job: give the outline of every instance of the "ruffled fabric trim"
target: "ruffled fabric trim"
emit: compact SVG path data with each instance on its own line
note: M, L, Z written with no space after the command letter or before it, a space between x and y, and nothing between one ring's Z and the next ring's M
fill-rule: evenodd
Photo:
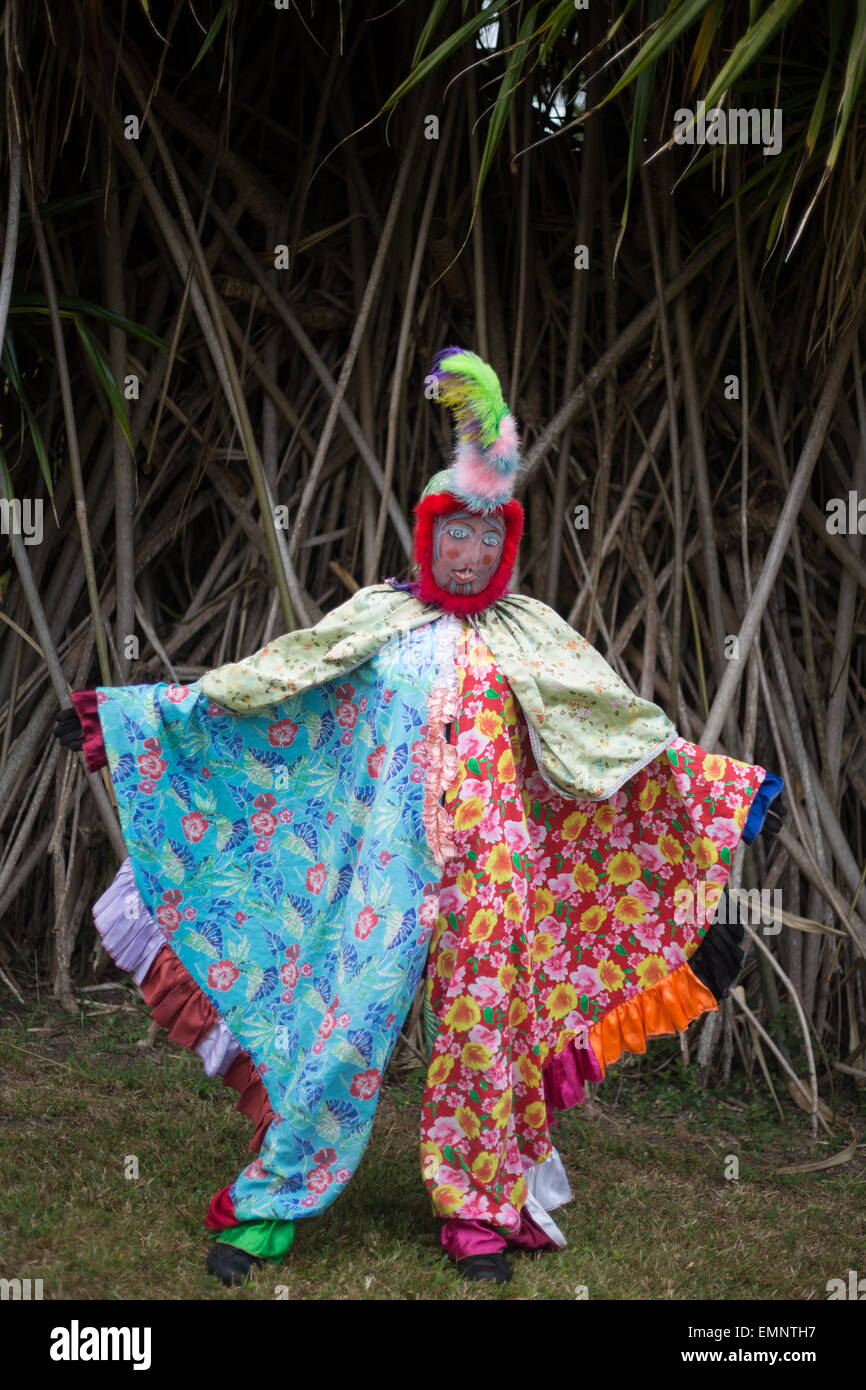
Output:
M89 689L70 692L70 699L76 711L84 733L83 750L88 771L95 772L107 764L107 756L98 711L97 690Z
M104 945L118 967L132 974L156 1022L167 1029L172 1040L199 1055L209 1076L221 1076L224 1083L239 1092L237 1108L251 1120L255 1130L249 1147L257 1153L274 1116L264 1085L248 1053L242 1049L205 994L172 951L165 932L156 925L139 892L130 858L122 863L112 883L93 906L93 916Z
M591 1027L588 1039L603 1072L624 1053L645 1053L647 1038L684 1030L691 1021L707 1011L717 1009L717 999L691 969L689 962L684 962L670 974L631 999L624 1001Z
M568 1109L585 1102L585 1082L599 1083L603 1078L603 1071L594 1051L588 1044L588 1034L584 1039L584 1045L579 1045L572 1039L562 1051L551 1056L542 1069L544 1096L548 1111Z
M456 646L460 624L453 618L442 618L436 625L434 634L437 672L427 700L428 718L425 745L425 775L422 817L426 838L436 863L440 868L457 853L454 838L453 817L441 803L441 797L454 780L459 768L458 750L447 741L445 727L457 718L460 708L460 695L456 661Z

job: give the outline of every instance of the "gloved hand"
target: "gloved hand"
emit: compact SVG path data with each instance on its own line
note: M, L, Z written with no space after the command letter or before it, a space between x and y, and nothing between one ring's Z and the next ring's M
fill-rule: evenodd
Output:
M84 732L77 712L73 706L69 706L60 710L55 716L54 736L58 739L61 745L76 750L82 749L84 742Z
M770 837L775 836L782 827L784 817L787 815L787 807L778 798L767 809L763 826L760 833Z

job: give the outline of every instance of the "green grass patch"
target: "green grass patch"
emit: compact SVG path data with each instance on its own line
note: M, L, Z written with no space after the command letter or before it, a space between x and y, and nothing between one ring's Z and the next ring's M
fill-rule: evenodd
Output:
M850 1142L850 1125L862 1125L862 1097L844 1092L834 1135L812 1145L809 1119L784 1100L784 1124L767 1094L734 1084L724 1093L699 1088L693 1071L680 1066L677 1041L656 1040L650 1054L652 1065L630 1059L613 1068L588 1105L563 1115L553 1136L570 1176L575 1199L556 1214L569 1245L558 1254L512 1254L513 1282L502 1289L464 1284L442 1251L418 1167L418 1121L424 1071L385 1084L369 1149L347 1191L321 1216L297 1222L294 1246L282 1267L266 1266L247 1287L225 1291L204 1269L208 1240L201 1222L210 1198L249 1162L249 1123L233 1109L234 1093L204 1075L198 1059L161 1038L155 1048L141 1047L148 1021L130 990L117 990L126 1011L85 1013L71 1020L49 1005L0 1017L0 1275L42 1280L47 1299L273 1299L282 1286L291 1299L573 1299L579 1285L594 1299L825 1300L827 1280L865 1267L864 1149L847 1165L817 1173L781 1175L778 1167L827 1157ZM138 1160L138 1178L124 1176L131 1156ZM737 1158L739 1178L725 1177Z

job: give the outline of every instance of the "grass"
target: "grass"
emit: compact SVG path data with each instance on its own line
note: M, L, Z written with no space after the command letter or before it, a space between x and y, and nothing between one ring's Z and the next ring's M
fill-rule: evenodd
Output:
M554 1138L571 1178L574 1200L556 1215L569 1246L558 1254L514 1255L512 1284L500 1289L463 1284L442 1251L418 1170L417 1123L424 1076L420 1068L383 1087L374 1133L358 1172L343 1196L319 1217L297 1223L294 1247L282 1267L266 1266L247 1287L226 1291L204 1272L207 1241L201 1222L210 1197L248 1162L249 1123L233 1109L233 1094L205 1076L197 1058L162 1040L153 1050L141 1046L148 1020L129 989L121 987L110 999L127 1001L125 1011L68 1017L45 1005L0 1016L0 1277L42 1278L45 1299L436 1299L573 1299L584 1284L591 1300L826 1300L827 1279L866 1269L866 1216L863 1199L864 1145L847 1165L819 1173L779 1175L777 1167L831 1155L851 1139L846 1124L814 1151L807 1118L790 1106L784 1125L763 1091L704 1092L680 1062L676 1040L656 1040L648 1057L613 1067L589 1105L562 1116ZM856 1127L863 1103L852 1090L843 1100L842 1115ZM739 1179L725 1179L729 1154L739 1159ZM124 1176L129 1155L138 1158L138 1178Z

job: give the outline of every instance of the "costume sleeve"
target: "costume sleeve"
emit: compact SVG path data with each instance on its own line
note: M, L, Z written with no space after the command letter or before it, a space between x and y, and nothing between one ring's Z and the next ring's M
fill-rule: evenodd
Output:
M311 628L297 630L275 639L248 658L222 666L201 676L200 686L207 698L236 713L257 713L321 683L339 677L363 663L392 638L433 620L439 612L386 584L363 588Z
M763 828L768 808L771 802L780 793L784 786L784 781L778 774L768 771L752 803L742 834L742 840L747 844L751 844Z
M637 696L591 644L546 605L525 595L510 594L479 616L478 627L504 673L526 719L530 741L542 775L557 790L577 799L603 800L611 796L677 738L676 727L660 707Z
M84 732L84 741L83 750L88 771L95 772L107 764L107 758L103 735L98 713L97 691L93 690L71 691L70 698L77 713Z

